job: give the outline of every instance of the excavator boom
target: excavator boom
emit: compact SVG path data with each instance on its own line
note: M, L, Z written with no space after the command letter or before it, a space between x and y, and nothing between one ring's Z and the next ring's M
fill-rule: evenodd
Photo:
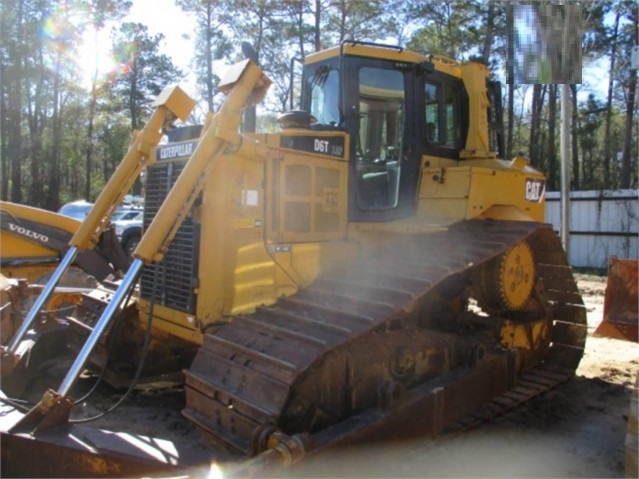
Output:
M0 265L3 275L9 278L24 278L35 284L46 284L48 275L56 266L68 248L70 240L81 225L80 221L46 210L0 200ZM96 248L83 251L74 262L88 275L92 276L100 282L111 276L114 280L128 268L129 261L125 256L112 229L106 229L98 240Z

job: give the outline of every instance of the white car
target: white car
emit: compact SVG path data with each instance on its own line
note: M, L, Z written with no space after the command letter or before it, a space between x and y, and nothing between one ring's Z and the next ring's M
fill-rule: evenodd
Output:
M137 211L136 214L128 219L117 219L111 222L115 225L115 232L126 254L130 256L137 246L141 238L143 221L143 211Z
M119 210L114 213L111 218L112 221L125 220L136 219L142 211L141 209L122 209L124 210Z
M84 220L94 205L93 203L82 200L78 200L73 202L67 203L58 210L58 213L80 220ZM132 219L138 216L142 212L142 208L121 205L116 212L112 215L111 220L121 220Z
M134 251L141 238L143 215L143 209L121 206L111 217L112 222L115 226L115 232L126 254L129 255ZM93 206L93 204L84 200L79 200L63 205L58 212L82 221L84 220Z
M93 203L88 202L84 200L76 200L78 201L71 202L64 205L58 210L58 213L80 220L84 220L93 206Z

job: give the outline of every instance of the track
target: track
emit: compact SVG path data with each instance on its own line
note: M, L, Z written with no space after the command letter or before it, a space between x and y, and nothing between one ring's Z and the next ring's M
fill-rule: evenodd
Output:
M582 357L587 335L587 325L586 310L559 240L555 233L549 228L544 228L528 239L535 253L537 270L544 283L550 304L553 321L552 342L542 364L519 377L514 387L456 423L450 429L465 429L473 427L504 413L570 379L573 375Z
M456 336L418 327L420 306L442 291L442 286L462 282L470 268L479 268L520 241L526 240L534 252L537 274L543 285L547 308L552 319L552 341L542 363L518 376L515 386L456 423L453 427L471 427L544 392L572 376L583 353L586 334L585 309L558 238L549 226L532 223L480 221L470 221L456 225L444 232L425 235L389 234L383 248L366 251L338 269L323 275L310 287L271 306L258 308L255 314L234 317L230 323L207 335L191 368L185 372L187 408L182 413L206 432L210 438L231 450L251 456L260 450L259 441L274 427L282 428L289 434L320 430L361 412L378 406L380 384L410 388L451 371L442 366L433 370L433 376L411 377L397 363L397 351L409 344L432 353L427 364L440 366L451 354ZM390 372L394 380L386 383L380 380Z

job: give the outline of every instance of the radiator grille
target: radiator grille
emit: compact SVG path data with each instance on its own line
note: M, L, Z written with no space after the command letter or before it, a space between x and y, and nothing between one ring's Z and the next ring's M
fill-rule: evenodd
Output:
M163 261L144 267L141 276L141 297L145 299L170 308L188 313L195 314L196 298L194 291L196 287L200 232L199 225L195 224L191 218L187 218L182 224L168 249ZM158 211L184 166L185 161L178 162L159 162L152 165L147 169L144 215L144 229L146 229Z

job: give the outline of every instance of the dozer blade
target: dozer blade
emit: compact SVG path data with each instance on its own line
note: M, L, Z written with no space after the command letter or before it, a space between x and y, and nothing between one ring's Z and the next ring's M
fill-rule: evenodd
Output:
M631 259L622 259L612 256L609 260L607 282L604 300L603 320L595 332L595 335L638 342L639 319L638 308L638 269L639 261Z
M68 395L73 385L80 375L93 349L102 335L135 282L142 266L141 260L135 259L112 299L103 312L92 330L70 369L57 391L49 390L45 393L39 403L34 407L19 421L11 428L9 432L26 432L37 433L68 422L70 412L75 402Z
M180 475L178 467L172 462L176 460L174 448L139 436L134 436L95 429L80 429L67 431L63 428L57 428L43 435L35 436L23 434L0 432L1 448L0 476L5 477L139 477L162 476L168 477Z

